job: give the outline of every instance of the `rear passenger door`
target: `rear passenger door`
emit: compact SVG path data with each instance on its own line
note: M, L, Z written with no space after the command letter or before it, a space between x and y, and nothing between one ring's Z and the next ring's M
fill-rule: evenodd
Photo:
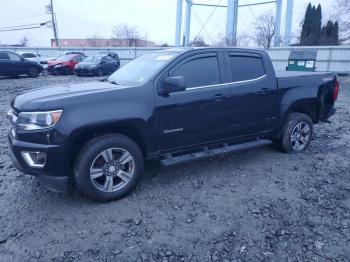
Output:
M157 121L157 134L156 136L159 150L171 149L199 144L210 141L221 139L223 131L226 129L228 119L226 113L229 105L228 102L230 91L229 87L222 84L222 76L219 64L219 55L215 52L201 54L195 54L183 60L177 64L162 76L163 79L168 76L183 76L186 83L186 90L182 92L170 93L168 98L158 94L156 111ZM159 80L158 89L162 84L162 80Z
M275 101L276 81L273 72L266 73L266 69L272 67L272 65L265 65L263 59L259 53L249 53L227 52L227 62L231 78L230 87L231 91L230 104L231 104L230 111L230 125L231 133L237 136L244 136L264 133L266 131L270 130L270 122L272 115Z

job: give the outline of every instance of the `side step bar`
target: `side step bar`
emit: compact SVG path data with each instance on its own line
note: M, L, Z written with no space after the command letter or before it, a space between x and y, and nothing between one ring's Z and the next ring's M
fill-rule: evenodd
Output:
M192 161L215 156L228 153L244 150L257 147L262 146L268 145L272 143L270 140L260 139L262 140L257 140L240 144L230 145L224 144L220 147L212 148L214 149L209 149L206 147L201 150L202 151L191 153L175 156L173 156L174 153L167 154L164 159L160 161L161 165L166 166L171 166L186 162Z

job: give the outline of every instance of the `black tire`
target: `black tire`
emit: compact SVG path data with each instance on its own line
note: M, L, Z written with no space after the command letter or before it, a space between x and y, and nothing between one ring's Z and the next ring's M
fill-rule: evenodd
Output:
M101 77L104 76L104 72L102 68L99 68L97 71L97 76Z
M39 74L39 70L35 67L30 67L28 71L28 76L31 78L36 78L38 75Z
M312 139L313 131L313 123L311 119L308 115L301 113L290 113L287 119L283 128L281 138L274 141L274 145L284 152L290 154L300 153L305 151L308 147ZM300 130L297 129L300 127Z
M92 140L83 148L75 164L75 170L74 172L76 185L78 190L90 198L94 200L106 202L118 199L129 193L136 185L139 180L144 168L144 159L141 150L135 142L126 136L118 134L110 134L99 137ZM118 150L120 149L125 150L125 152L129 153L132 158L132 163L133 171L127 183L117 175L114 176L107 172L108 166L107 162L103 164L104 158L100 155L107 150ZM105 166L97 168L102 171L104 175L101 175L97 178L93 179L90 174L92 166L99 161ZM116 185L117 189L112 192L107 192L103 189L107 183L108 178L112 178L112 186L116 180L120 180L120 183L124 185L119 188L117 182ZM98 188L99 183L96 179L101 179L101 188ZM117 171L113 173L119 173L116 169L109 172ZM115 152L112 152L113 159ZM121 167L119 171L123 171ZM116 158L115 161L119 161Z
M63 69L63 74L66 75L71 75L72 73L73 72L69 69L71 68L65 67Z

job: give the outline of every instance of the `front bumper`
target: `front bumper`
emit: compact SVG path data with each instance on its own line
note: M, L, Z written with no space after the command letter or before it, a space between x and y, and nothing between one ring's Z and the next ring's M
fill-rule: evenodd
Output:
M71 176L67 175L71 172L65 168L66 166L64 156L64 146L52 145L46 145L30 143L17 140L9 133L8 138L10 149L10 157L15 167L23 173L35 176L44 186L51 190L56 191L62 192L67 190L69 180ZM30 167L24 160L21 154L22 151L37 152L46 152L46 163L44 167L40 168Z
M95 68L77 68L75 69L75 73L76 75L87 76L92 76L97 75L97 69Z
M67 67L66 66L56 67L52 66L48 66L47 68L47 72L50 74L58 75L62 74L66 74Z

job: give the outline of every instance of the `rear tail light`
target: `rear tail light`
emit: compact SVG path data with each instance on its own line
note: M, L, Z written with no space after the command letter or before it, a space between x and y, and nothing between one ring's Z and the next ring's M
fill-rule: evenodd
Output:
M335 102L337 100L339 92L339 83L337 79L335 82L335 83L333 95L333 102Z

